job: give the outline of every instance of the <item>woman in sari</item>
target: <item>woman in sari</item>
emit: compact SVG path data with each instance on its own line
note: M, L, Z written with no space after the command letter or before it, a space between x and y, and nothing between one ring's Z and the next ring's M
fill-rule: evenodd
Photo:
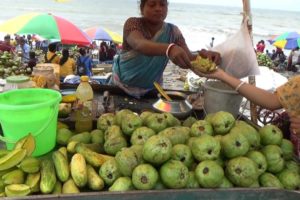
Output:
M137 18L133 17L130 18L125 22L123 32L123 48L121 53L114 61L113 68L112 83L120 87L127 93L138 98L154 88L153 81L162 83L162 78L163 72L169 60L170 60L175 64L182 68L190 68L191 66L190 61L194 60L197 55L192 54L187 46L180 30L175 25L164 21L167 16L168 8L168 0L140 0L140 9L142 17ZM199 53L202 57L209 58L218 64L220 61L220 56L218 53L204 50L199 51Z

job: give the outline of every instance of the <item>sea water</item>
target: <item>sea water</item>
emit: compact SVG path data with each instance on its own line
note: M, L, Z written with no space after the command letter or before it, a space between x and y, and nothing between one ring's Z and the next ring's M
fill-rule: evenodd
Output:
M59 3L54 0L0 0L0 6L1 10L0 15L0 23L1 23L13 17L31 12L39 12L50 13L64 18L72 22L82 29L84 29L95 26L102 26L118 33L122 35L123 24L128 17L135 16L140 16L138 0L69 0L64 3ZM203 48L209 47L212 41L212 37L214 37L213 45L216 45L226 40L226 38L239 30L242 19L241 13L243 10L241 1L241 5L237 7L211 6L207 5L183 3L176 3L169 0L169 12L166 21L176 24L182 32L189 48L193 51ZM271 50L275 48L266 41L273 35L277 35L287 31L300 31L300 12L295 12L261 9L252 9L253 35L253 39L254 45L261 39L265 40L267 45L267 49Z

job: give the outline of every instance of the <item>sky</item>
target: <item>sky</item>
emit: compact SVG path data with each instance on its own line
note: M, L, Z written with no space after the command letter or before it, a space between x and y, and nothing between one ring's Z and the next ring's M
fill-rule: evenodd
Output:
M299 0L250 0L251 8L274 9L279 10L298 11L300 14L300 4ZM190 3L203 4L227 6L242 7L242 0L169 0L170 3L175 2L183 2Z

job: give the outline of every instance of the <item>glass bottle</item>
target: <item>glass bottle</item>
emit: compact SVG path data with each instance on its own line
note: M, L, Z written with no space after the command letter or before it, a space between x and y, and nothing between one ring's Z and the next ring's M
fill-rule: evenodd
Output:
M79 133L86 131L91 131L93 127L92 104L93 106L93 90L90 84L89 83L89 77L87 76L81 76L80 81L80 83L77 88L75 94L78 100L76 109L75 114L75 130L78 134Z

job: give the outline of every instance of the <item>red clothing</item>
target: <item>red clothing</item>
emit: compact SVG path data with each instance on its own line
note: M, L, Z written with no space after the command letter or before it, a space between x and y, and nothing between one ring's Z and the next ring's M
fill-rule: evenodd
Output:
M5 43L6 42L0 41L0 51L9 51L9 52L14 50L14 47Z
M255 46L257 47L257 52L262 52L263 54L265 47L265 45L261 43L259 43Z

